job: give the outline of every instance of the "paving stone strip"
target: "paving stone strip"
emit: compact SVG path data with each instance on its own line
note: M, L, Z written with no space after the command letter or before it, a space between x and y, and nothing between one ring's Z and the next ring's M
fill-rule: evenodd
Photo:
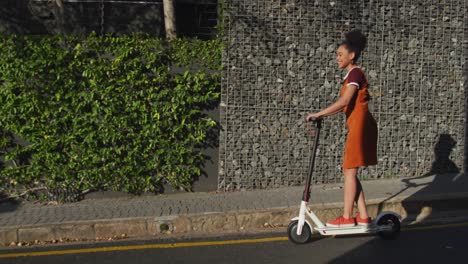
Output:
M167 233L232 232L282 226L286 226L297 213L303 189L302 187L290 187L281 189L224 193L181 193L164 195L97 199L87 199L76 203L53 205L43 205L27 203L16 206L7 204L0 205L0 244L8 244L15 241L26 241L64 239L93 239L125 235L130 237L149 236L157 236ZM414 180L410 188L402 181L398 179L363 182L365 192L368 203L368 209L371 215L376 215L378 211L392 210L404 216L422 219L434 217L437 213L444 212L445 219L448 210L461 210L468 209L468 184L463 176L457 183L434 181L436 176ZM342 201L343 191L340 184L313 186L311 205L319 216L324 220L335 217L342 212Z

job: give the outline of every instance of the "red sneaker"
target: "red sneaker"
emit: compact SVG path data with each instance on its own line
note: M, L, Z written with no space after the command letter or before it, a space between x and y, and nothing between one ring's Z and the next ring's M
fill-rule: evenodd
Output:
M369 217L365 218L361 218L359 214L359 212L356 216L356 219L357 225L366 226L370 225L371 221L371 218Z
M326 223L326 226L331 227L352 227L356 225L354 218L346 218L342 216L340 216L334 220L330 221Z

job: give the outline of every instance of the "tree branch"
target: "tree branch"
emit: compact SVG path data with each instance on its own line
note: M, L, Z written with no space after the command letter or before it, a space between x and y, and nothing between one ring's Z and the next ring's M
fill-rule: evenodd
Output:
M3 202L14 198L18 198L23 196L31 192L33 192L41 190L45 190L48 188L46 187L36 187L27 190L19 194L15 195L8 196L4 198L0 199L0 202Z

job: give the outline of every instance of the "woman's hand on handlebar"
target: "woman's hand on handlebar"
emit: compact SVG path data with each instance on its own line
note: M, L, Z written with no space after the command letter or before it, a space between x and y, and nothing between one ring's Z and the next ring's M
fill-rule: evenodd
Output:
M310 121L319 119L322 117L317 113L313 113L309 114L306 118L306 122L310 122Z

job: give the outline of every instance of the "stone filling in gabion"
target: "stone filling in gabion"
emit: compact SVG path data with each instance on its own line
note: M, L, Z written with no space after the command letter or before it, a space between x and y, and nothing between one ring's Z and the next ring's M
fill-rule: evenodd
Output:
M468 4L466 0L426 1L419 0L371 1L252 0L224 0L226 50L223 56L224 71L222 81L220 155L219 189L227 190L259 189L298 185L304 182L310 160L312 139L303 122L307 114L324 108L338 98L344 72L338 69L335 60L335 51L344 34L353 29L360 29L368 36L368 43L360 62L367 75L371 96L370 109L379 123L378 165L360 170L361 179L404 177L460 171L463 166L466 73ZM341 167L346 131L343 114L325 119L323 127L314 176L314 183L329 183L342 181Z

